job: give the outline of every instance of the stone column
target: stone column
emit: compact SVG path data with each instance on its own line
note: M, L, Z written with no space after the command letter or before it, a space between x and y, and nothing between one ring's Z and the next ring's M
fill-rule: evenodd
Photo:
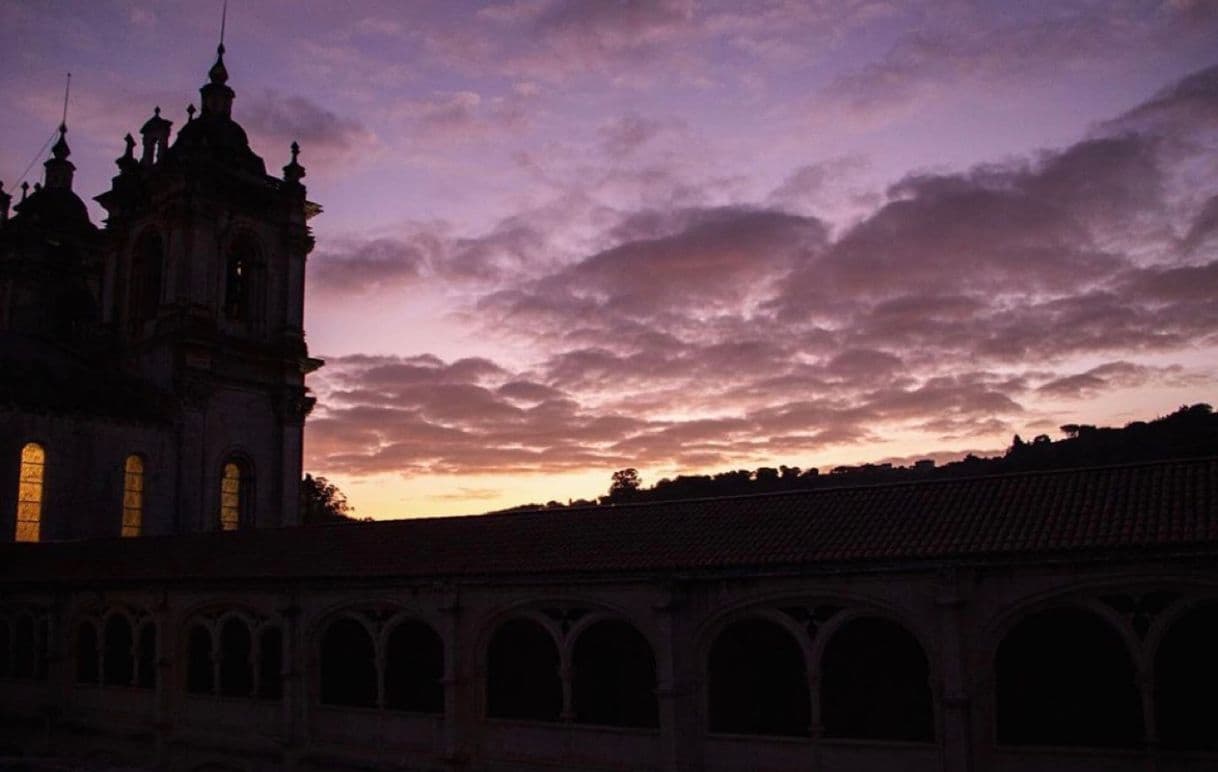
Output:
M939 738L943 748L944 771L949 772L971 772L973 765L972 741L970 729L970 706L968 672L965 647L961 644L963 634L960 616L964 601L961 589L962 580L959 571L952 569L941 574L936 582L934 603L938 610L939 632L939 650L935 653L939 666L939 684L931 683L932 696L939 707Z

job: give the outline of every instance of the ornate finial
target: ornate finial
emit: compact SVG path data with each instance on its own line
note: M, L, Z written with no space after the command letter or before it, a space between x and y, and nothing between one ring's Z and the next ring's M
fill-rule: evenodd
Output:
M192 121L196 112L196 108L191 102L186 109L188 117L188 123Z
M58 129L59 133L59 139L52 148L52 154L53 158L60 161L64 160L69 156L71 151L66 141L66 135L67 129L66 124L61 123Z
M129 133L124 136L125 149L123 155L115 161L121 172L124 173L134 169L137 165L134 155L134 150L136 143L132 135Z
M227 82L229 76L223 60L225 49L224 45L220 44L217 49L217 59L215 63L208 72L209 79L212 84L223 85Z
M21 185L22 194L21 198L21 202L25 202L28 195L29 185L29 181L23 181Z
M291 153L291 162L283 168L285 182L296 184L306 175L305 168L299 164L298 159L300 148L298 142L293 141L290 147Z
M133 151L136 143L133 137L129 132L124 136L125 150L124 157L133 157Z
M154 117L158 118L160 117L161 109L159 105L154 107Z

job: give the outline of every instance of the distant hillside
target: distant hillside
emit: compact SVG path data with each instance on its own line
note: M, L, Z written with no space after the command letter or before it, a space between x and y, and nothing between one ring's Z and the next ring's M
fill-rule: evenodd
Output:
M1055 442L1045 434L1026 442L1017 434L1005 454L985 459L971 454L960 460L937 466L930 459L907 466L876 464L836 467L827 474L788 466L729 471L710 475L681 475L673 479L663 479L646 489L639 484L637 472L629 468L615 473L609 493L594 500L521 505L506 511L716 497L793 490L862 485L917 480L944 479L1036 470L1131 463L1176 458L1198 457L1218 454L1218 417L1208 404L1199 403L1148 422L1139 420L1120 428L1067 424L1060 428L1068 436Z

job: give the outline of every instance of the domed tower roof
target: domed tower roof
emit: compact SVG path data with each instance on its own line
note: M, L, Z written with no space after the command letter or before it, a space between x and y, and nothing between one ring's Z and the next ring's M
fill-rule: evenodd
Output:
M221 43L217 50L217 60L209 70L207 83L200 89L202 110L198 117L191 120L180 130L167 156L170 161L182 163L200 160L257 175L266 175L265 161L250 149L247 133L231 116L235 92L227 84L229 77L224 61L225 47Z

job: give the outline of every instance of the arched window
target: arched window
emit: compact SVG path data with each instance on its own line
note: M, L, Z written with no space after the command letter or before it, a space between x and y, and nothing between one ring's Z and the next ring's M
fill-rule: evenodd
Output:
M225 263L224 315L231 320L239 322L251 322L260 312L262 277L262 259L261 250L255 239L247 234L243 234L232 242Z
M142 688L154 688L156 683L156 627L153 622L149 621L144 623L139 632L136 664L137 668L136 685Z
M127 457L124 468L124 490L121 535L125 537L139 537L142 530L144 499L144 463L141 457L133 454Z
M160 304L163 269L163 250L160 236L154 230L146 230L138 241L132 255L131 284L129 290L129 301L130 317L135 323L154 318Z
M258 698L278 701L282 696L283 636L278 627L270 627L263 630L259 638L259 645Z
M544 628L531 620L517 619L504 623L495 633L488 650L487 675L487 712L490 717L557 721L560 717L563 703L562 684L559 670L560 656L554 639Z
M196 625L191 628L188 639L187 668L187 681L186 688L188 692L198 694L211 694L214 690L215 677L213 665L212 650L213 646L211 633L207 628L201 625Z
M249 520L248 513L252 491L252 482L246 466L233 458L223 464L220 491L220 506L219 521L221 530L236 530Z
M658 727L658 707L656 695L656 666L651 647L641 633L625 621L606 620L593 623L578 636L573 649L573 699L576 722L631 727Z
M44 486L45 462L45 451L41 445L30 442L23 447L21 457L15 539L20 542L36 542L40 540L40 531Z
M709 658L709 724L711 732L787 736L808 736L811 724L811 704L804 654L796 639L785 629L770 621L755 619L733 623L723 630L713 644Z
M1155 661L1155 698L1158 735L1163 747L1188 750L1218 750L1218 712L1214 701L1218 688L1218 605L1208 605L1190 612L1172 624L1159 646Z
M99 684L99 654L97 630L94 624L89 621L82 621L77 628L76 663L76 682L84 684Z
M325 704L361 707L376 707L378 698L378 680L373 641L367 629L355 619L345 618L334 622L326 629L321 642L321 702Z
M828 643L821 663L820 678L821 722L828 737L912 741L933 741L933 712L927 659L918 641L906 630L894 622L873 618L861 618L849 621L835 633Z
M407 620L396 625L388 639L385 680L385 700L386 708L425 713L444 713L444 696L442 682L444 670L444 654L441 639L431 628L422 622Z
M1020 622L999 645L995 661L997 732L999 743L1015 745L1102 746L1132 746L1141 743L1143 731L1141 702L1131 658L1121 637L1097 615L1079 610L1062 608L1040 612Z
M106 622L104 628L103 675L103 683L107 685L130 686L134 680L134 641L131 627L127 619L120 614L113 614Z
M227 620L221 628L220 639L220 695L227 697L250 697L253 693L252 637L248 626L240 619L233 617Z

